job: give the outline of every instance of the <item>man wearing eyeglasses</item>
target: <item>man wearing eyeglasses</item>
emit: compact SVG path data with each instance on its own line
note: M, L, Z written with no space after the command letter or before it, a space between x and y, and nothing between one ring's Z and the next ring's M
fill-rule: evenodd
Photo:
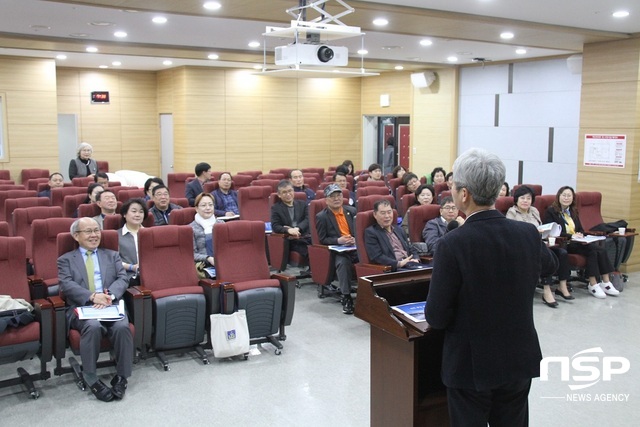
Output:
M154 218L154 225L157 226L168 225L171 212L176 209L182 209L181 206L171 203L169 189L164 185L157 185L152 190L152 199L154 203L150 210Z
M394 216L393 210L388 200L380 200L374 203L373 216L377 223L365 228L364 235L365 249L371 261L377 264L390 266L393 272L403 268L409 268L416 266L420 263L418 252L413 246L409 245L407 236L401 227L397 226Z
M66 313L67 323L70 327L79 331L81 335L80 348L84 380L98 400L107 402L116 399L123 399L127 386L127 378L131 376L134 347L127 314L122 320L106 322L95 320L79 320L74 309L81 306L92 306L97 309L103 309L114 304L122 298L128 286L128 279L118 252L98 247L101 239L100 227L94 219L86 217L76 220L72 225L70 231L74 239L78 242L79 248L63 255L57 261L60 287L68 306ZM100 342L103 336L107 337L114 347L116 364L116 374L111 382L111 388L107 387L96 375L96 365L100 350Z
M426 223L422 233L423 239L427 246L428 254L432 255L436 253L437 246L442 237L449 231L463 224L465 219L458 215L458 208L456 207L452 197L445 197L440 202L440 217L430 220Z

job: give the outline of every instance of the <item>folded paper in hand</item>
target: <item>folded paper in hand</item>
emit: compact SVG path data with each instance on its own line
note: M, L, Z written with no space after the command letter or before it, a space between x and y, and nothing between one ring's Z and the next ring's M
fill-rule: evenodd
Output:
M120 300L117 305L113 305L100 309L95 308L92 306L77 307L75 310L79 320L119 321L125 318L125 312L124 301Z
M542 239L546 239L549 237L556 237L560 236L561 232L561 228L559 224L553 222L551 223L543 224L537 227L541 235Z
M328 248L333 251L338 252L343 252L354 251L358 248L354 245L349 246L345 245L329 245Z

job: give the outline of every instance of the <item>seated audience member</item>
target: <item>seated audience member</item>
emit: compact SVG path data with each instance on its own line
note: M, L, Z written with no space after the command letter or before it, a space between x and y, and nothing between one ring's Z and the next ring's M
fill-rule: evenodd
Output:
M336 166L336 168L335 173L339 173L337 172L344 174L345 176L349 175L349 168L343 164ZM352 173L351 175L353 176Z
M620 292L611 284L609 275L614 269L604 247L595 242L587 244L572 240L583 236L584 231L581 224L576 206L575 193L572 187L564 186L558 190L555 201L547 209L543 223L555 222L561 226L561 236L571 239L567 246L567 252L571 254L579 254L586 257L586 273L589 281L588 290L594 297L604 299L607 295L618 296ZM598 282L596 277L601 277L602 281Z
M119 252L124 269L126 270L130 285L138 285L138 269L139 265L138 260L138 230L143 227L142 224L148 213L147 206L143 199L134 198L126 201L122 205L120 213L125 222L123 226L118 230L119 248Z
M432 170L432 171L430 175L431 179L431 184L435 186L436 184L440 184L445 182L446 172L442 167L437 167Z
M333 182L337 184L341 190L348 189L348 181L345 174L341 172L336 172L333 177ZM349 206L356 207L356 196L353 191L349 191L349 203L348 201Z
M445 183L446 181L447 185L449 192L452 188L453 184L453 172L448 172L445 178Z
M79 320L75 312L76 307L91 305L95 308L102 309L118 302L123 296L129 285L126 273L118 253L109 249L98 248L101 237L100 226L91 218L80 218L73 223L70 230L73 237L79 244L79 248L65 254L58 258L57 263L60 288L67 302L66 316L69 327L79 331L81 335L80 346L83 379L97 399L105 402L123 398L127 387L127 378L131 376L134 351L133 337L130 329L127 314L121 321L103 322L96 320ZM111 388L107 387L97 376L96 366L99 355L100 342L105 335L114 346L116 365L116 374L111 381ZM87 271L93 271L88 276Z
M203 188L203 184L211 179L211 166L205 162L201 162L196 165L195 168L196 179L193 180L186 184L185 189L185 197L189 200L189 205L193 207L195 204L195 198L204 191Z
M200 263L206 267L214 266L213 235L213 229L217 220L214 214L214 199L212 195L208 193L202 193L196 197L195 203L196 213L194 221L189 225L193 228L194 244L194 259L196 264Z
M104 187L102 185L95 183L91 183L87 188L87 196L83 203L85 204L96 203L98 194L104 191Z
M356 209L352 207L343 205L342 189L336 184L331 184L324 189L327 207L316 215L316 226L320 243L324 245L355 245L355 221ZM341 293L341 301L344 314L353 314L353 300L351 296L351 282L353 278L353 264L358 262L357 252L355 251L339 252L335 254L335 267Z
M181 206L171 203L169 189L163 184L161 185L156 185L152 191L152 199L154 203L150 210L154 218L154 225L158 226L169 225L169 218L172 211L178 209L182 209Z
M394 217L393 210L389 201L385 200L380 200L374 203L373 215L377 223L366 228L364 232L365 248L371 261L377 264L390 266L393 272L404 267L408 264L420 262L418 252L413 246L409 245L407 236L401 228L394 224Z
M428 254L435 255L437 248L439 242L447 232L464 224L464 219L458 215L458 210L453 201L452 197L448 196L442 199L440 203L440 217L428 221L425 226L422 232L423 239L427 247Z
M48 184L48 188L38 193L38 197L46 197L51 198L51 189L56 188L62 188L64 185L64 179L61 173L55 172L49 176Z
M382 169L381 165L374 163L369 166L368 170L369 174L369 179L368 177L367 181L384 181L384 178L382 173Z
M347 173L346 171L345 175L350 175L355 177L355 168L354 163L350 160L346 160L341 164L347 168Z
M97 194L96 203L101 209L101 213L93 218L99 225L102 230L103 227L103 220L105 216L110 215L115 215L117 206L117 199L114 193L107 189Z
M403 179L403 185L406 187L407 193L411 192L413 193L418 189L421 184L421 183L417 175L413 173L409 172L408 172L403 176L402 181Z
M529 186L521 186L513 192L514 204L506 213L507 218L532 224L537 227L542 224L539 212L533 205L535 198L535 193ZM557 246L550 247L558 259L559 263L558 273L559 285L556 294L561 296L567 300L575 299L568 290L567 285L567 281L570 275L570 267L568 262L567 251ZM558 305L550 288L552 281L552 276L546 276L542 278L543 288L543 292L542 299L545 305L555 309Z
M92 157L92 146L86 142L82 142L77 149L77 157L71 160L69 166L69 181L76 177L93 177L98 171L97 162Z
M427 205L435 203L435 191L431 185L423 184L425 185L419 185L417 189L414 191L415 199L413 206ZM402 219L401 226L405 234L409 235L409 218L411 207L410 205Z
M106 189L109 185L109 178L107 173L105 172L97 172L94 176L94 182L101 185Z
M399 165L395 167L392 172L392 178L403 178L403 177L407 172L405 168L403 166Z
M236 190L231 189L232 183L232 177L229 172L225 172L220 175L219 182L219 187L212 192L215 202L214 210L217 217L239 215L238 202L238 196Z
M499 197L509 196L509 192L510 192L509 186L507 182L504 182L501 188L499 195Z
M271 207L271 214L270 218L273 232L287 235L293 238L289 241L290 246L290 250L297 252L306 259L308 259L308 246L311 242L309 228L308 206L305 202L294 198L294 190L290 181L286 180L281 180L277 187L277 193L280 200Z
M291 183L295 192L305 192L307 200L307 204L308 204L315 199L316 193L311 189L304 184L304 176L301 170L295 169L290 172L289 177Z
M153 196L152 192L153 188L159 185L165 185L162 179L158 177L151 177L153 178L148 178L145 182L144 187L144 191L145 195L144 198L145 202L151 200Z

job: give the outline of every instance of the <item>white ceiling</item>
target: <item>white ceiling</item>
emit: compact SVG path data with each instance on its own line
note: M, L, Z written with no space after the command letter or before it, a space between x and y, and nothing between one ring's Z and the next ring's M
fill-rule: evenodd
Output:
M219 0L223 8L214 12L199 7L205 0L98 0L76 1L0 0L0 54L54 58L58 54L65 54L68 59L57 61L59 66L93 68L103 65L113 68L112 61L121 61L119 69L154 70L184 65L246 67L263 64L263 48L270 54L276 46L291 42L262 36L267 26L288 26L292 18L284 10L299 5L297 0L284 1L268 0L275 8L269 14L259 10L252 14L252 4L265 8L264 0ZM359 66L360 56L355 52L363 46L370 52L364 58L364 69L376 71L389 71L399 64L410 70L452 65L446 59L453 55L459 58L457 64L470 64L476 58L501 61L574 54L581 51L582 43L621 39L640 35L640 2L636 0L380 0L356 1L342 0L355 8L355 12L341 19L347 24L362 27L365 36L342 39L330 44L348 46L353 66ZM380 29L372 26L370 17L388 17L390 25ZM621 19L613 18L610 13L622 9L629 11L631 16ZM499 39L500 31L513 31L515 38L508 41ZM159 14L169 20L163 25L153 24L150 19ZM100 51L94 54L83 52L87 45L95 45ZM241 13L227 11L243 3L248 4ZM119 30L127 31L127 38L119 39L112 34ZM418 42L427 37L434 43L424 48ZM260 41L260 48L248 48L249 41ZM207 59L209 53L217 53L220 58L214 61ZM267 55L266 67L274 69L271 56ZM526 48L527 54L515 54L516 47ZM90 25L97 22L113 23L107 26ZM163 65L164 60L172 60L172 65Z

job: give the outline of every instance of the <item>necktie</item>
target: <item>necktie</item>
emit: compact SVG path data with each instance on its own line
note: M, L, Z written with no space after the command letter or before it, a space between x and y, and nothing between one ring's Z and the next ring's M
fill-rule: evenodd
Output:
M93 260L92 255L95 252L91 251L87 251L86 254L87 254L86 267L88 279L89 289L91 292L95 292L94 273L94 264Z

